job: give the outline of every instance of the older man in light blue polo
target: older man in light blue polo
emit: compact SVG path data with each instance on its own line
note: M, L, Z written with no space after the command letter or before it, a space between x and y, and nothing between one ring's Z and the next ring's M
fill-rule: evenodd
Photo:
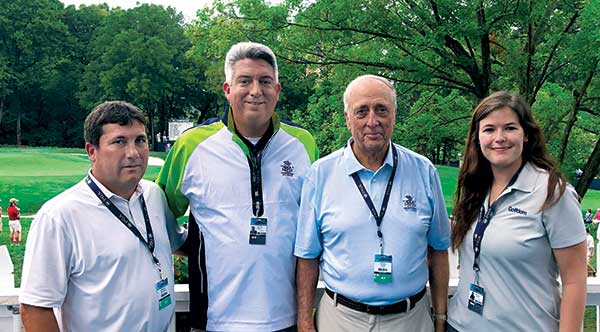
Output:
M444 330L447 298L449 226L438 174L435 168L429 160L391 141L396 114L396 97L393 85L381 76L365 75L357 78L349 84L344 94L344 114L352 136L347 146L316 162L304 183L296 237L295 254L298 258L297 275L298 299L298 331L315 331L311 310L320 265L326 289L316 312L316 330L329 332L342 331L433 331L440 332ZM431 287L433 310L433 320L430 313L430 304L425 287L429 280Z

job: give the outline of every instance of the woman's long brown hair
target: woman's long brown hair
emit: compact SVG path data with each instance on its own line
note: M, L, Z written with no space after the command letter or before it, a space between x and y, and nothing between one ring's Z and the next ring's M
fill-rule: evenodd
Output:
M463 164L459 173L457 188L454 201L454 223L451 236L452 247L454 251L460 246L473 223L477 220L481 207L494 178L489 161L484 157L479 146L478 134L480 121L487 117L493 111L507 107L515 112L528 140L524 144L522 155L523 163L530 162L539 168L547 171L549 175L547 196L539 210L543 210L555 204L564 193L567 181L560 171L556 163L547 150L542 132L533 117L530 107L522 97L506 91L498 91L482 100L474 110L466 143ZM558 188L558 195L554 194Z

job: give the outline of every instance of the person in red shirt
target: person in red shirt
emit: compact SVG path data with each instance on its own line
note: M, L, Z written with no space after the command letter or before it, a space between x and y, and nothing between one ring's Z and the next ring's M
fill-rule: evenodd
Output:
M17 206L18 200L15 198L11 198L9 202L9 206L7 211L8 213L10 232L10 241L11 245L15 244L20 246L21 240L21 233L20 214L20 210Z
M598 208L593 220L593 224L594 223L596 224L600 222L600 208Z

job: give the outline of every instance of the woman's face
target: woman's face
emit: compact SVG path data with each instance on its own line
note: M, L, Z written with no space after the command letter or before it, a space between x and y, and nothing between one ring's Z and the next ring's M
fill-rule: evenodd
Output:
M527 142L527 138L516 114L512 109L505 107L493 111L479 122L478 137L481 151L485 158L490 162L493 172L502 171L516 172L520 166L522 161L522 155L524 143Z

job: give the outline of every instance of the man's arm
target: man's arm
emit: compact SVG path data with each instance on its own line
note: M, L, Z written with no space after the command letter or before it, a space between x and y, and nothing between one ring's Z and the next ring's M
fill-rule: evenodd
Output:
M298 332L311 332L316 331L313 320L313 306L319 271L318 258L312 259L297 258L296 283L297 291L298 313Z
M20 304L20 312L23 324L27 332L59 332L59 327L53 312L53 308L48 308L33 306L25 304Z
M435 250L429 247L428 252L429 278L433 310L434 315L447 315L447 310L448 287L449 277L449 271L448 254L447 250ZM441 332L445 331L445 320L439 317L435 317L438 319L434 319L435 329L436 332Z

